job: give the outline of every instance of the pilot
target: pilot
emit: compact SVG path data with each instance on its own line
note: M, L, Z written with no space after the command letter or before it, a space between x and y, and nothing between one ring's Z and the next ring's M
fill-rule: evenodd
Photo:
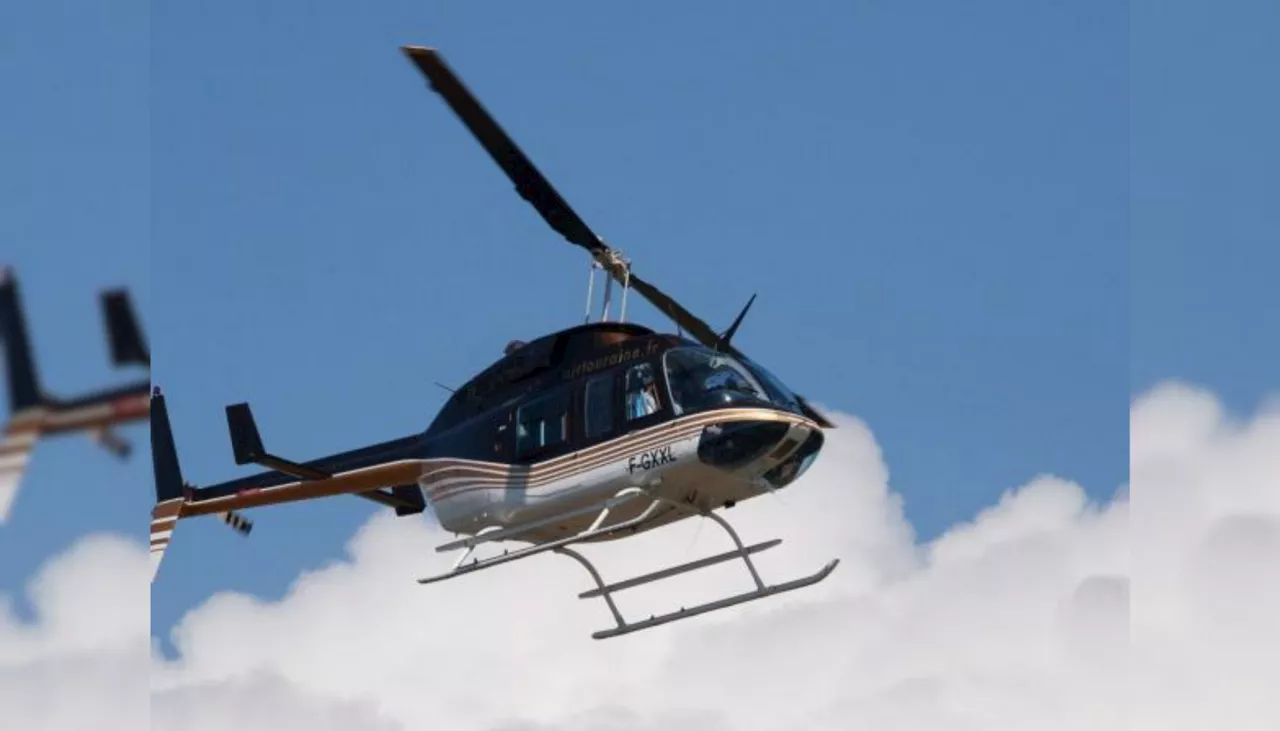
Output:
M638 419L654 413L658 410L658 404L655 384L651 380L647 381L639 390L632 392L629 413L629 419Z

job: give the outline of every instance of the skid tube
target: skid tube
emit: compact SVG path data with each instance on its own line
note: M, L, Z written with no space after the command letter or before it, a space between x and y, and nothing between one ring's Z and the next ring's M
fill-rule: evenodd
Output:
M780 545L781 538L745 546L729 522L713 512L651 494L639 487L630 487L620 491L604 503L591 526L577 534L512 551L505 551L497 556L465 562L479 544L510 539L535 528L596 510L595 506L504 529L489 526L472 536L436 547L438 552L467 548L450 571L417 580L421 584L431 583L549 551L569 557L582 565L596 583L596 588L580 593L579 598L603 597L616 623L615 627L594 632L593 639L606 639L650 628L816 584L827 578L839 563L839 559L833 559L813 574L780 584L766 586L749 556ZM596 537L632 528L647 520L663 505L711 519L723 528L736 545L733 550L681 564L612 584L606 584L595 566L583 555L568 546ZM613 597L613 593L739 558L745 563L756 589L736 595L633 622L625 621ZM647 496L651 502L638 516L607 526L604 522L614 507Z

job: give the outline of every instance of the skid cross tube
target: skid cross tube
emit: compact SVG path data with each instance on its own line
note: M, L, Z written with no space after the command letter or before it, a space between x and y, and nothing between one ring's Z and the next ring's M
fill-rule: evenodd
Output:
M738 558L742 555L737 549L661 570L580 593L579 598L607 597L609 594L655 581ZM758 553L781 544L781 539L774 539L749 546L744 550L748 554Z
M746 546L728 521L711 511L654 494L642 487L628 487L601 503L507 528L489 526L468 537L439 546L436 551L467 549L451 569L443 573L419 579L417 583L428 584L549 551L567 556L583 566L597 587L581 593L580 598L603 598L617 626L592 633L593 639L604 639L630 633L812 585L824 580L838 565L840 559L834 559L813 574L780 584L765 585L750 556L781 544L781 538ZM607 585L591 561L577 551L570 549L570 545L637 526L652 517L663 506L713 519L735 543L732 550ZM742 559L756 588L743 593L635 622L627 622L618 608L612 593L725 562L735 559ZM544 525L589 513L594 510L600 511L589 527L573 535L465 563L479 544L508 539ZM649 497L650 503L636 516L616 523L605 524L614 507L642 497Z
M490 526L469 537L438 546L435 550L439 552L445 552L464 547L472 548L481 543L504 540L540 527L598 510L600 514L590 528L578 536L599 528L612 508L643 496L645 491L637 487L629 487L622 490L604 502L602 508L599 503L534 521L495 531L496 526Z
M824 580L839 563L835 558L814 574L781 584L767 587L749 556L781 544L780 538L746 547L729 522L713 512L659 496L653 496L655 503L663 503L683 512L696 513L713 520L722 527L734 542L735 548L730 551L667 568L610 585L605 584L599 574L583 556L573 556L590 571L597 588L580 593L580 598L602 597L606 602L616 622L616 628L598 631L592 634L593 639L605 639L649 628L812 585ZM742 558L757 588L751 591L657 616L637 622L627 623L621 616L612 597L613 592L638 586L721 563L736 558Z
M619 622L616 628L598 631L592 634L593 639L605 639L649 628L774 595L813 585L825 579L839 563L839 559L833 559L815 574L788 582L750 591L723 599L657 616L652 616L648 619L632 623Z
M597 508L582 509L502 530L483 529L474 536L437 547L437 551L451 550L465 546L468 550L452 569L446 572L416 580L421 584L431 583L545 552L602 535L626 529L639 524L652 517L663 502L653 498L650 503L639 515L612 525L602 525L612 509L621 503L628 502L645 494L641 488L626 488L604 503L596 519L589 528L576 534L544 543L535 544L513 551L505 551L500 555L461 564L479 543L501 540L526 532L534 528L588 512Z

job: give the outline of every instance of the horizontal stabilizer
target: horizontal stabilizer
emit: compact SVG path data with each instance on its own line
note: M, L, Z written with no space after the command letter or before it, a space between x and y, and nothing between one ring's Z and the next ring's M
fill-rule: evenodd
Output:
M227 422L235 460L238 465L255 464L310 482L326 480L334 476L329 472L267 453L249 405L245 402L226 406ZM354 493L358 497L393 507L398 515L421 513L424 508L420 493L415 485L394 486L389 493L378 490Z
M238 465L255 464L287 474L302 480L313 481L329 479L333 474L273 455L266 452L252 413L247 402L226 406L226 416L235 460Z

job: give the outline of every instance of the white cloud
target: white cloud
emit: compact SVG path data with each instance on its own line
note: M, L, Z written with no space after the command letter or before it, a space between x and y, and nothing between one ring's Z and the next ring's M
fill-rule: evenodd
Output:
M1135 683L1135 697L1142 702L1143 719L1166 719L1165 728L1275 729L1280 726L1280 696L1275 691L1280 671L1280 409L1270 407L1246 424L1226 417L1211 394L1177 384L1155 390L1134 407L1131 452L1132 498L1135 506L1133 560L1133 662L1144 671Z
M729 510L746 541L783 536L784 545L760 557L767 579L777 581L814 570L833 555L843 560L831 579L817 587L617 639L595 642L588 633L609 623L604 605L575 598L589 579L573 562L547 555L424 588L411 579L441 569L449 559L432 551L441 538L428 522L379 515L352 538L350 560L307 573L279 603L219 594L188 614L174 633L179 659L151 661L153 727L179 731L203 729L481 729L487 731L719 729L966 729L1109 730L1273 729L1280 727L1280 696L1272 689L1280 664L1280 409L1243 421L1229 419L1210 393L1170 384L1142 397L1131 408L1131 484L1105 505L1090 504L1077 484L1042 475L928 545L916 545L871 433L846 416L823 457L800 485ZM65 669L76 698L109 699L137 659L126 652L138 628L123 599L103 617L98 604L123 591L109 577L142 572L143 551L113 544L115 556L82 545L41 576L44 617L33 629L0 619L0 700L40 719L38 669L78 651L95 662ZM613 579L722 548L726 539L713 526L691 522L615 544L584 547ZM750 586L741 566L725 566L618 596L624 612L637 617ZM75 585L96 572L100 585L89 595ZM46 722L14 728L75 728Z
M33 623L20 622L8 597L0 594L0 710L4 728L26 731L135 731L146 726L148 715L149 621L148 566L145 552L131 540L109 536L89 536L67 551L48 562L26 590L36 618Z

